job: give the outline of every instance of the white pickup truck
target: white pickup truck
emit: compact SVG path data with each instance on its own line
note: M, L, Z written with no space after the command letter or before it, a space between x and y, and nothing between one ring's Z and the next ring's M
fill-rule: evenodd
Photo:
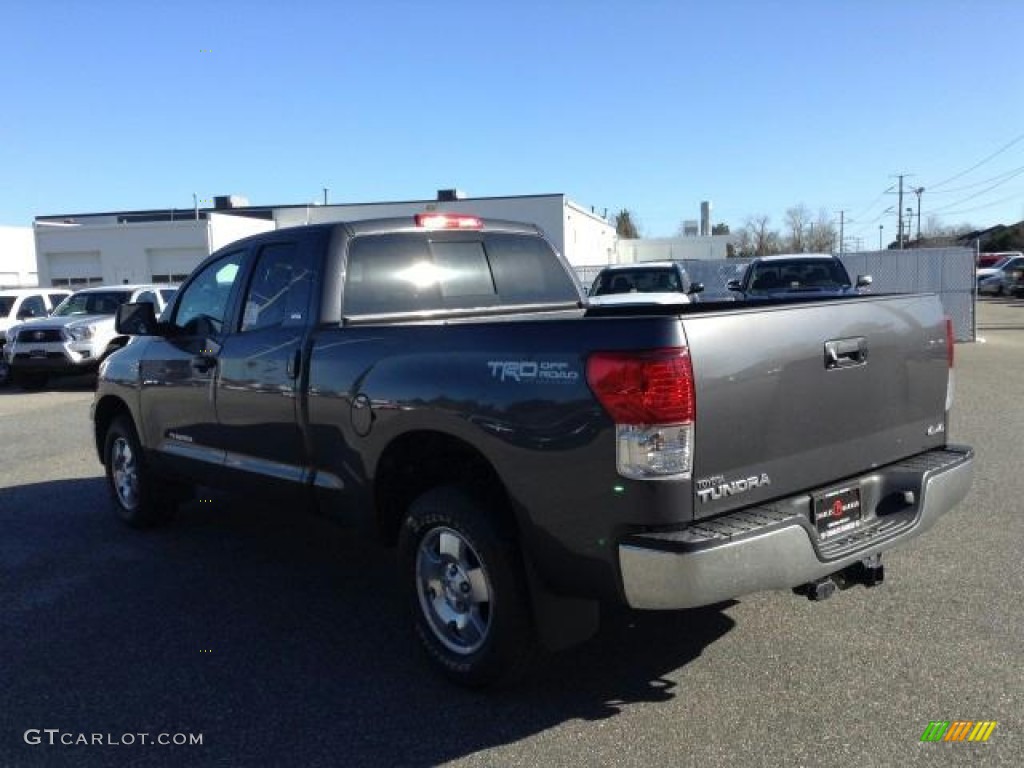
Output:
M49 316L27 320L9 327L3 353L13 382L24 389L39 389L45 386L51 376L80 374L94 371L102 360L127 342L127 338L115 331L115 315L120 305L129 302L150 302L158 316L176 289L166 285L120 285L84 289L69 296Z
M71 294L70 290L55 288L11 288L0 290L0 386L8 384L9 371L3 355L3 348L6 343L8 329L22 320L45 317L67 297Z

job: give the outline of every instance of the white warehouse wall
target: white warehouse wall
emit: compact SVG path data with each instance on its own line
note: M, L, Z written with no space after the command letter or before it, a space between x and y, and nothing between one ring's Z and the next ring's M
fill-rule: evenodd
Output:
M212 213L208 213L210 224L210 233L209 252L211 253L229 244L245 237L275 229L275 221L267 219L257 219L249 217L225 214Z
M598 215L581 207L570 201L565 202L564 243L560 248L571 266L578 266L615 263L616 243L617 238L614 226Z
M598 252L607 254L609 240L614 239L614 228L599 217L567 201L563 194L492 198L468 198L452 201L423 200L402 202L277 208L273 212L279 228L337 221L351 221L398 216L411 216L417 213L448 211L536 224L572 264L574 258L594 258Z
M727 259L727 245L735 239L728 235L702 237L622 239L618 240L616 247L617 263L629 263L643 261L680 260L686 259L705 260Z
M273 229L274 222L235 216L211 214L209 219L189 219L174 221L127 223L114 223L104 220L81 219L79 224L52 224L37 221L35 232L38 271L41 285L50 285L56 277L100 277L104 284L145 283L150 281L154 273L187 273L215 249L246 236Z
M32 228L28 227L0 226L0 287L34 287L38 284L37 277L35 242Z

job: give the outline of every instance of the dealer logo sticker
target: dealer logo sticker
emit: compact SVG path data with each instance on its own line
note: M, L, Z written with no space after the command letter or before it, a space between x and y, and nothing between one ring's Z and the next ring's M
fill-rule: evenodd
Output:
M987 742L997 725L997 721L930 721L920 738L920 742L936 742L940 741L949 742Z

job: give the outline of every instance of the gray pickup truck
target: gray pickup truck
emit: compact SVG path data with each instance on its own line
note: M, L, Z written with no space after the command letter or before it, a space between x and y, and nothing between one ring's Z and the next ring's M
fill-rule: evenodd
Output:
M462 216L423 215L412 218L329 224L278 230L231 244L199 265L158 322L150 303L121 307L117 327L134 339L102 364L93 407L95 441L116 510L131 525L162 523L198 483L310 504L331 515L369 515L385 540L399 546L400 574L415 632L430 659L457 683L478 686L512 679L541 649L566 647L594 633L602 603L645 609L681 609L710 604L760 590L796 588L821 599L845 584L882 581L881 553L920 534L966 496L972 479L973 450L947 444L947 418L952 399L953 338L936 295L853 296L819 301L589 307L567 265L534 226Z

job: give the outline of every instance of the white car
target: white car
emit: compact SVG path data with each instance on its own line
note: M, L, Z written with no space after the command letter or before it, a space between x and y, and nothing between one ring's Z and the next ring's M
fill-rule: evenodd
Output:
M72 292L68 290L53 288L14 288L10 289L0 289L0 384L6 384L8 376L8 371L3 354L3 349L6 343L8 329L20 321L43 317L47 315Z
M43 388L51 376L86 373L96 370L102 360L125 344L129 339L116 333L115 316L119 305L129 302L151 302L158 316L175 290L174 286L146 285L119 285L84 289L69 296L47 317L22 322L8 329L8 341L4 349L4 358L10 368L10 379L26 390Z
M1019 283L1024 272L1024 258L1010 260L1003 267L995 269L991 274L982 277L978 280L977 291L979 295L989 295L1000 296L1012 294Z
M704 288L703 284L691 282L685 269L677 262L665 261L661 262L642 262L607 266L597 275L589 292L588 302L592 306L602 306L628 304L689 304Z
M19 321L45 317L72 292L68 290L53 288L15 288L0 290L0 349L6 343L6 331Z
M981 281L1002 271L1008 269L1015 269L1024 266L1024 255L1019 252L1005 252L1000 259L991 266L976 269L976 278L980 287Z

